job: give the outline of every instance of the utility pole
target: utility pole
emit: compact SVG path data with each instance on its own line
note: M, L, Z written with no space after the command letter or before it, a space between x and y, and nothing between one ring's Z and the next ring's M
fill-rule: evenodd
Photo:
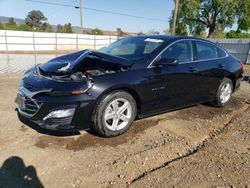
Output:
M82 32L83 32L83 8L82 3L83 5L83 0L80 0L80 24Z
M175 35L176 31L175 33L176 29L176 25L177 17L178 10L179 0L175 0L175 8L173 21L172 26L172 35Z

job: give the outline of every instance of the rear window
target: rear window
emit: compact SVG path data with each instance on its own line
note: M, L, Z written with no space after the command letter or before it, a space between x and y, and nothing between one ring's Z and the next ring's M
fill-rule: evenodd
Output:
M222 48L217 47L218 57L225 57L227 55L224 50L220 49Z
M216 46L209 43L199 41L195 41L196 45L197 53L197 59L200 60L210 59L217 58L217 48Z
M205 42L199 41L195 41L196 45L197 53L197 58L198 60L202 60L218 58L225 57L227 55L225 51L224 50L220 48L215 45Z

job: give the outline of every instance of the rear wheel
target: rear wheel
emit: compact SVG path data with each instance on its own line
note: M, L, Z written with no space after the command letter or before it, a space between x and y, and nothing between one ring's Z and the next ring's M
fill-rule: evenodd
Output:
M94 129L101 135L107 137L117 136L118 135L123 133L127 131L133 122L136 116L136 103L134 99L129 93L122 91L115 91L103 97L99 100L93 116Z
M213 103L215 106L222 107L226 105L230 100L233 92L233 84L231 80L232 79L226 78L224 78L221 82L221 83L217 91L216 97Z

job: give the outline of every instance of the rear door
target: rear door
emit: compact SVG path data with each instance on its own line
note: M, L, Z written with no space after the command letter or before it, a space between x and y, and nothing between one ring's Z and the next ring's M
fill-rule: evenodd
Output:
M215 45L209 42L202 41L198 40L194 40L193 45L194 43L194 52L196 64L197 69L199 70L199 74L202 79L203 84L200 85L200 93L201 99L205 101L213 99L218 87L219 87L221 79L225 76L226 73L224 69L226 65L226 60L224 57L228 56L227 55L223 50L219 48Z

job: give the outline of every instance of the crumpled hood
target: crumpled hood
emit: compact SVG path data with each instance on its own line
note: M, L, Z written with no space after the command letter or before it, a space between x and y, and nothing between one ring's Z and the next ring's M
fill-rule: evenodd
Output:
M21 82L23 86L24 87L29 90L33 92L40 91L46 89L50 89L54 92L69 92L75 90L84 89L88 87L88 85L87 81L79 82L61 82L57 80L49 79L43 76L38 75L35 71L30 71L32 72L27 73Z
M62 74L72 73L78 67L80 62L85 58L90 55L97 56L95 57L101 58L108 62L114 66L118 66L123 68L127 68L131 66L133 64L130 60L116 56L109 55L98 51L90 50L83 50L81 51L80 51L57 57L41 65L40 64L40 69L45 72L48 73L54 73L59 75Z

